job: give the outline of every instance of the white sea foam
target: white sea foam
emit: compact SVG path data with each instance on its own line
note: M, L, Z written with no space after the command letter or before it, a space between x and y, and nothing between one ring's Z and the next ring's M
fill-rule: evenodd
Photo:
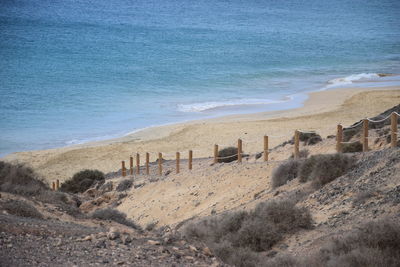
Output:
M213 101L207 102L196 103L188 104L179 104L178 106L178 110L182 112L201 112L213 109L227 107L235 106L256 105L262 105L280 103L285 102L289 100L289 96L288 99L282 100L260 99L240 99L228 101L214 102Z
M376 79L380 77L377 73L363 73L359 74L353 74L346 77L338 78L333 79L328 81L328 85L325 87L328 88L345 85L353 84L354 82L361 81L365 81L372 80Z

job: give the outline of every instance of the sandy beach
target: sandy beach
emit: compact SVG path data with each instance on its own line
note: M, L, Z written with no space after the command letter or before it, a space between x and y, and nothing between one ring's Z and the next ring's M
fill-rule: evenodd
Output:
M324 137L335 134L336 125L340 123L345 126L353 123L361 118L374 116L395 105L400 103L400 87L375 87L373 88L346 88L310 93L303 107L289 110L252 114L228 116L212 119L187 122L164 126L148 128L120 138L110 140L48 150L13 153L3 158L3 160L22 163L31 166L48 181L59 179L63 181L81 169L98 169L104 172L118 171L122 160L128 161L130 156L140 152L144 156L145 151L150 153L150 161L156 160L156 153L162 152L165 159L172 159L177 151L181 152L182 158L186 158L189 150L193 150L195 158L212 157L214 143L222 147L236 144L238 138L243 139L243 148L245 152L253 153L262 151L262 139L264 135L270 135L270 147L275 146L286 140L290 139L296 129L307 130L315 130Z

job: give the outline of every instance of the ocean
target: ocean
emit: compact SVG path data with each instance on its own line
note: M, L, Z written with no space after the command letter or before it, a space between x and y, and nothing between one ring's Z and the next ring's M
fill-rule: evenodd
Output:
M381 81L387 85L400 85L399 78L381 77L377 73L400 73L400 0L336 0L328 1L314 0L304 1L250 0L246 1L176 0L161 1L149 0L122 1L96 0L1 0L0 5L0 155L4 156L12 152L59 147L122 136L145 127L232 114L284 109L301 106L306 97L305 92L334 88L340 86L365 86L366 81Z

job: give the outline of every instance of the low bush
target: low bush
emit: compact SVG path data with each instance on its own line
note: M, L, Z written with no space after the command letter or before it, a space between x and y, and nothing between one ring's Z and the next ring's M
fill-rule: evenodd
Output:
M151 222L147 224L145 228L146 231L150 231L154 230L156 226L158 223L159 222Z
M320 266L394 266L400 266L400 223L397 221L386 221L380 221L370 222L357 229L350 232L343 236L334 239L322 248L318 253L308 260L313 264L308 265L306 261L305 266L310 266L318 264Z
M226 163L232 162L237 160L238 149L235 147L228 147L219 151L218 154L219 159L218 160L219 163L223 162ZM224 158L227 157L229 158Z
M95 211L91 214L91 218L102 220L114 221L121 224L131 227L138 230L141 230L140 226L136 224L131 220L126 217L126 214L110 208L106 208L104 209L100 209Z
M5 162L0 162L0 190L2 191L25 196L31 196L36 195L45 190L48 190L49 188L43 181L31 168L18 164L16 165Z
M373 191L369 190L367 191L362 191L356 194L353 200L353 204L356 205L364 204L367 200L375 195Z
M74 176L69 180L68 180L61 185L60 190L65 192L76 193L80 193L84 192L88 189L95 183L98 181L104 181L104 175L101 171L95 170L84 170L74 174Z
M311 178L315 186L318 187L322 186L343 175L354 166L354 159L345 155L337 153L339 154L325 155L318 155L313 169L311 173Z
M120 192L125 191L131 188L133 184L133 180L127 179L119 183L117 187L116 186L116 191Z
M354 164L354 159L345 155L337 153L339 154L314 155L307 159L303 161L298 169L298 175L300 182L313 181L313 183L317 188L343 175L348 171L349 171Z
M290 160L288 161L283 163L273 170L272 177L271 176L272 182L272 187L275 188L281 186L285 184L289 181L294 179L297 177L298 171L300 165L300 161L296 160Z
M342 152L345 153L349 153L362 152L363 150L363 146L361 142L357 141L356 142L350 143L348 143L342 144Z
M305 133L301 132L300 131L299 140L303 142L304 145L313 145L318 143L322 141L322 137L319 134L315 133Z
M5 210L10 214L23 217L35 218L42 219L43 217L42 215L35 207L24 201L16 200L10 200L5 202L1 203L1 207Z
M213 216L211 218L195 223L190 224L185 228L184 233L187 238L192 238L199 239L212 248L215 254L227 263L237 266L259 266L256 252L264 251L268 250L286 235L290 235L302 229L309 229L312 225L312 220L309 211L305 208L297 208L294 203L289 201L271 201L258 204L254 210L250 212L241 211L239 212L230 212L225 214Z
M309 155L309 150L305 149L303 149L299 151L299 158L307 158ZM292 153L289 159L294 159L294 153Z

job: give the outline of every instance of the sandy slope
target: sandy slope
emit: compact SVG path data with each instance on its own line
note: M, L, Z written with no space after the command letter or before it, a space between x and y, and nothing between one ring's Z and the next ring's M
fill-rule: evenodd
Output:
M181 151L184 159L187 155L187 150L194 149L194 157L207 157L212 155L213 144L232 145L236 143L237 138L243 138L245 152L254 152L262 150L262 138L264 134L275 136L286 136L279 138L270 138L271 147L288 139L295 129L315 129L323 136L334 134L337 123L347 125L364 117L376 115L400 102L400 87L389 87L391 88L343 89L311 93L309 99L302 108L292 110L246 115L231 116L215 119L151 128L142 131L122 138L83 145L49 150L15 153L7 156L3 160L23 162L32 166L49 181L56 179L65 180L81 169L97 169L107 172L119 170L121 160L128 160L129 156L136 153L151 152L151 160L155 160L156 152L163 152L166 158L173 157L176 151Z

